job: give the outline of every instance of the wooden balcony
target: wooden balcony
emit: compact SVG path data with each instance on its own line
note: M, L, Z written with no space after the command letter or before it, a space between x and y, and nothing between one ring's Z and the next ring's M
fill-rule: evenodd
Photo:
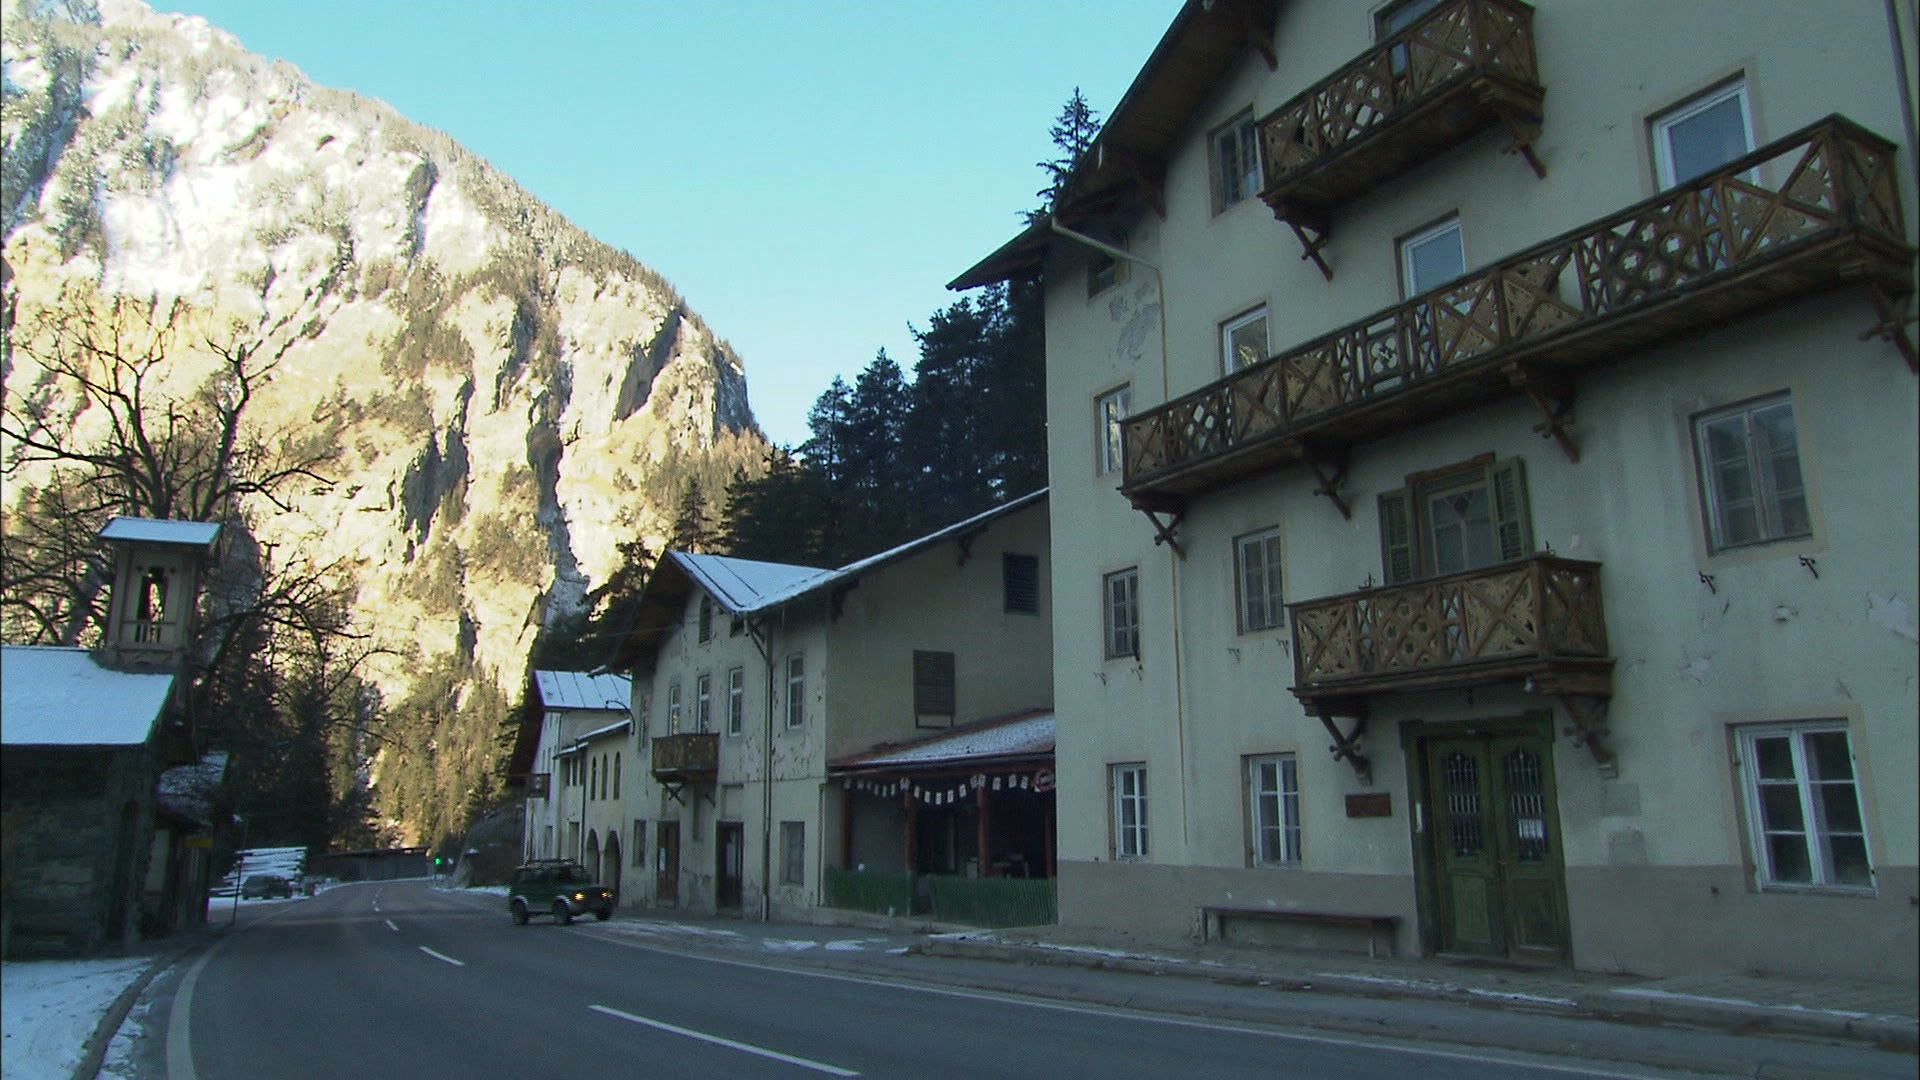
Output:
M1280 219L1319 236L1301 236L1315 262L1334 208L1498 122L1513 134L1513 146L1540 174L1541 168L1529 147L1540 126L1543 89L1539 83L1532 30L1533 7L1518 0L1456 0L1441 5L1279 107L1261 121L1262 164L1267 183L1261 194Z
M668 784L711 783L717 777L719 736L711 731L668 735L652 739L652 772L657 781Z
M1877 298L1911 293L1913 252L1906 242L1895 175L1896 146L1836 115L1762 148L1719 170L1330 333L1126 420L1123 492L1142 510L1176 510L1195 495L1305 459L1317 463L1344 455L1345 448L1503 396L1526 393L1548 416L1544 429L1575 453L1561 425L1572 394L1571 371L1625 357L1656 344L1776 308L1793 297L1852 282L1870 284Z
M1539 555L1489 568L1290 604L1295 670L1294 694L1314 713L1354 715L1359 699L1378 693L1465 687L1519 682L1540 693L1609 697L1611 668L1600 588L1600 564Z

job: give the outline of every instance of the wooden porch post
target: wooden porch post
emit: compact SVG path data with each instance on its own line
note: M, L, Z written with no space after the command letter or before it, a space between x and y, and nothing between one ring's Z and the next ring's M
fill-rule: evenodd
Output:
M917 827L917 803L910 784L903 793L906 820L904 837L905 869L909 875L917 873L915 842Z
M850 871L854 869L853 834L853 796L851 787L843 784L841 790L841 831L842 849L841 870Z
M989 847L989 825L990 815L987 784L976 789L977 823L977 849L982 879L994 876L992 868Z

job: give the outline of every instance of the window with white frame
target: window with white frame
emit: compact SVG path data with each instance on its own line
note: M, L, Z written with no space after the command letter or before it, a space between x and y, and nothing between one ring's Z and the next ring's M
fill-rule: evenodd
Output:
M1142 764L1110 765L1110 783L1112 795L1112 853L1114 858L1136 860L1146 858L1148 853L1148 836L1146 766Z
M1123 385L1096 398L1097 472L1103 475L1121 471L1124 466L1123 421L1131 411L1130 386Z
M792 885L804 885L804 823L796 821L782 821L781 826L782 852L782 883Z
M1738 81L1705 93L1653 119L1651 129L1656 178L1662 190L1682 184L1719 169L1755 148L1750 107L1745 81Z
M1297 866L1301 860L1300 804L1295 755L1288 753L1248 757L1246 761L1251 859L1255 866Z
M795 653L789 656L786 662L786 724L790 729L801 726L804 719L804 659L802 654Z
M1136 567L1103 576L1103 608L1104 650L1106 659L1138 658L1140 649L1138 598L1138 573Z
M1465 269L1463 238L1460 221L1456 216L1402 238L1399 243L1403 296L1412 297L1440 287L1460 277Z
M668 715L667 720L668 734L679 734L681 723L681 690L679 684L676 682L669 685L667 704Z
M1262 184L1258 126L1251 111L1247 110L1213 132L1210 137L1213 178L1214 213L1219 213L1257 194Z
M1844 721L1826 721L1737 727L1740 767L1755 866L1761 886L1868 889L1874 886L1853 754Z
M1810 535L1811 519L1798 451L1796 425L1790 398L1783 394L1695 417L1693 425L1711 546L1715 551Z
M704 733L712 730L711 715L711 674L703 673L697 676L696 687L696 731Z
M1240 632L1247 633L1280 627L1284 620L1284 609L1282 604L1279 529L1270 528L1235 539L1236 590Z
M742 735L744 712L744 667L734 667L727 672L727 735L734 736Z
M1223 368L1228 375L1268 359L1268 343L1267 308L1263 305L1222 323L1220 339Z

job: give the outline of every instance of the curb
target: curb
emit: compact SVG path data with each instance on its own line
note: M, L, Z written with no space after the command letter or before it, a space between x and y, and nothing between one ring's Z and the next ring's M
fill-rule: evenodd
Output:
M1630 1002L1609 991L1583 993L1569 999L1475 991L1465 986L1411 985L1330 974L1308 977L1280 974L1232 964L1165 958L1120 956L1004 944L934 939L912 949L922 955L1073 967L1149 975L1172 976L1286 991L1311 991L1381 998L1409 998L1445 1001L1538 1014L1636 1024L1674 1024L1727 1031L1731 1033L1808 1035L1870 1043L1885 1049L1909 1053L1920 1052L1920 1024L1899 1017L1829 1014L1794 1006L1774 1006L1671 997L1643 1003Z
M187 946L161 953L133 982L123 989L100 1019L84 1045L82 1056L72 1075L73 1080L95 1080L104 1063L105 1054L135 1004L157 976L183 959L207 947L207 940L197 940Z

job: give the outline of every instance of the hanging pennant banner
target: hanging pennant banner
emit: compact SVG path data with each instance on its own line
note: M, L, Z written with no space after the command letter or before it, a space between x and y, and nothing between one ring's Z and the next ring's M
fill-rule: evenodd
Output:
M1042 767L1033 775L1033 790L1042 793L1054 791L1055 786L1055 773L1051 767Z
M1002 778L996 775L992 778L991 787L992 791L997 791L1001 790Z

